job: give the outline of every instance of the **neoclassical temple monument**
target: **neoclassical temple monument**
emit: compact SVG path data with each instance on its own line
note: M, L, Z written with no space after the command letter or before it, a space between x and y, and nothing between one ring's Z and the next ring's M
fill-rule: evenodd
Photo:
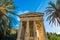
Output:
M47 40L45 31L43 21L44 21L43 18L43 13L33 12L30 12L20 15L20 25L21 23L20 27L17 38L17 40Z

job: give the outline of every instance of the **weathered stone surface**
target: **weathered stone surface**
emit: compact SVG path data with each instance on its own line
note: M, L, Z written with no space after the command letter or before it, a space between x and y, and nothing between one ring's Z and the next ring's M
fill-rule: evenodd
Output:
M24 39L23 40L26 40L27 39L27 40L47 40L47 38L46 38L46 33L45 33L44 24L43 24L43 13L38 13L38 12L29 12L30 13L22 14L22 15L20 15L20 21L24 22L23 21L25 21L29 23L29 25L28 24L26 25L26 23L22 26L22 29L25 27L24 25L26 25L26 28L24 29L24 33L23 34L25 34L25 36L23 36ZM21 38L20 39L18 39L18 37L17 37L17 40L22 40ZM32 25L30 24L31 21L33 23ZM30 32L32 32L33 35L32 36ZM30 35L28 38L26 35ZM27 31L29 34L26 34ZM20 33L20 37L21 37L21 33ZM37 33L37 30L38 30L38 33ZM32 29L30 27L32 27ZM27 28L29 29L27 30ZM32 30L32 31L29 31ZM28 27L29 26L29 28ZM37 36L39 36L37 37ZM27 25L28 25L28 26ZM20 30L19 30L20 31ZM22 30L21 31L22 31ZM19 35L19 34L18 34Z

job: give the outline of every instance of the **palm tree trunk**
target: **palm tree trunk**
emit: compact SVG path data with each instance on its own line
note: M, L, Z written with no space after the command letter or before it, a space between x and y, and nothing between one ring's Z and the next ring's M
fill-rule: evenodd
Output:
M6 29L4 29L4 36L6 36Z

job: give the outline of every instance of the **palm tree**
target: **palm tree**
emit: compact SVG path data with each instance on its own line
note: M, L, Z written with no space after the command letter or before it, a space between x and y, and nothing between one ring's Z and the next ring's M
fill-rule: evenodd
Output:
M2 27L4 31L4 35L6 35L6 31L10 28L11 28L11 22L13 19L15 23L15 19L12 18L7 15L13 14L11 15L16 15L14 11L16 9L16 5L15 7L13 0L0 0L0 27Z
M59 25L60 23L60 8L59 3L60 5L60 0L56 0L58 1L55 3L54 3L50 1L49 4L51 6L48 6L46 12L47 16L47 20L49 20L49 24L52 23L56 24L57 21Z

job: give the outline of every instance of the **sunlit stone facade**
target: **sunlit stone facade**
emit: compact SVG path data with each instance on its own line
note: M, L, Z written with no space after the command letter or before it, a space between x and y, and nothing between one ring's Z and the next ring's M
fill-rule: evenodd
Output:
M43 23L43 13L34 12L30 12L28 13L27 13L20 15L20 28L18 32L17 40L47 40L45 31Z

